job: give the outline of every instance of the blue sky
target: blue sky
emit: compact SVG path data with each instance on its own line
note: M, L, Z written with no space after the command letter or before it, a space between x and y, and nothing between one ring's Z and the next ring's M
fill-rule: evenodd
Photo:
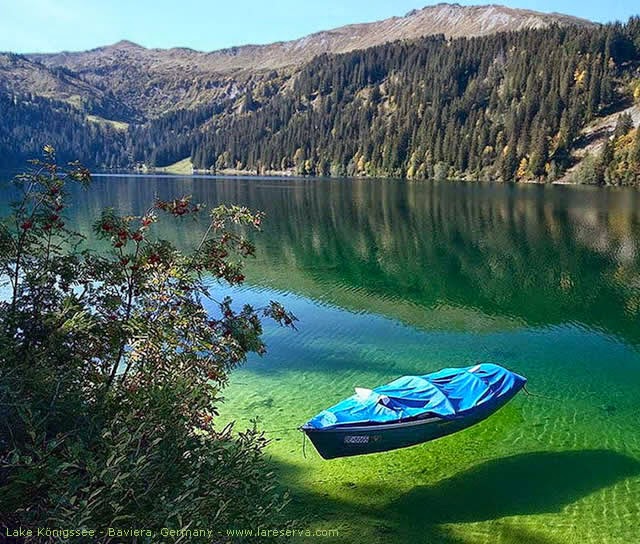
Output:
M72 50L83 50L127 39L148 47L164 47L183 46L206 51L249 43L266 43L297 38L310 33L347 24L403 15L408 11L433 3L426 0L148 0L0 0L0 51L29 52ZM555 11L583 17L598 21L625 20L631 15L640 14L640 5L637 0L505 0L506 5L548 12ZM481 4L485 2L458 0L459 4Z

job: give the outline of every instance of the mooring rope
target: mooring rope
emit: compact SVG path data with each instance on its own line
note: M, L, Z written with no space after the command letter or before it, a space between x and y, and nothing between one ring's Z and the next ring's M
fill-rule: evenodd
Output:
M562 402L562 400L558 398L555 398L542 395L530 392L525 385L524 387L523 385L523 390L527 396L537 397L543 399L550 400L558 402Z
M289 427L277 429L263 429L263 432L270 434L281 433L285 432L298 431L302 431L301 427L295 426L297 427ZM303 456L306 460L306 440L307 436L305 432L302 432L302 448Z
M263 429L264 432L269 433L277 433L281 432L296 431L301 429L297 426L295 427L291 427L276 429Z
M306 440L307 436L305 432L303 432L302 444L303 458L306 459L306 448L305 450L306 444Z

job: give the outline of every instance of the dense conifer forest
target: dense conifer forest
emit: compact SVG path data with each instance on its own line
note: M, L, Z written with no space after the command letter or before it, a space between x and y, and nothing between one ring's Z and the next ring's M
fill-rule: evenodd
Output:
M27 160L40 156L44 143L53 142L60 145L58 155L63 162L82 157L87 164L96 167L112 167L126 164L127 156L123 134L106 125L101 125L87 121L85 112L63 102L50 100L33 95L27 96L11 96L0 94L0 168L23 167Z
M555 178L570 165L570 152L583 126L624 99L620 88L637 61L640 42L640 23L635 19L625 26L615 25L597 29L557 28L451 41L439 36L415 42L397 43L339 56L317 58L297 76L291 96L282 95L249 115L222 119L212 131L198 136L193 157L196 167L235 167L261 170L294 167L297 173L327 175L380 175L416 178L466 177L473 179Z
M321 55L296 71L275 71L255 84L247 80L242 96L171 113L144 123L132 123L123 131L105 124L86 122L83 111L66 104L28 97L6 96L1 98L0 159L6 164L32 155L41 142L33 142L30 134L46 135L57 148L96 167L129 168L139 165L164 166L190 156L196 169L214 170L232 169L259 172L288 170L299 175L354 175L404 177L415 179L444 178L515 180L557 180L574 162L572 155L584 127L598 118L629 106L640 94L640 18L598 27L554 27L451 40L441 35L409 41L401 41L339 55ZM583 162L581 175L595 183L636 183L640 175L636 130L627 125L598 156Z

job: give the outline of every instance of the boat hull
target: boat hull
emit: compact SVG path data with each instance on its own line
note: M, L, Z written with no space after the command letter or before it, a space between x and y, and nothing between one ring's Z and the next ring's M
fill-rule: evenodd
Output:
M349 426L326 429L316 429L302 426L301 430L306 433L318 452L324 459L328 459L382 452L412 446L440 438L465 429L487 418L507 403L517 392L502 398L499 404L494 404L489 408L478 407L470 412L450 419L432 418L404 422L357 426Z

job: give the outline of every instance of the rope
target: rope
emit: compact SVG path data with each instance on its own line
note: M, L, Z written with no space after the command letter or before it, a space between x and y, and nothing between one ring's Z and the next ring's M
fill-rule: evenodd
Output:
M303 432L302 447L303 454L303 458L306 459L306 448L305 450L306 442L306 437L307 437L306 433Z
M264 432L269 433L276 433L294 431L300 430L298 426L294 427L291 427L275 429L264 429Z
M268 434L275 433L284 433L292 431L301 431L300 427L284 427L281 429L263 429L264 432ZM307 444L307 433L303 432L302 435L302 455L306 460L307 456L307 452L306 448Z
M276 429L264 429L264 433L278 433L296 431L301 431L300 427L291 427ZM302 432L302 448L303 456L306 460L306 440L307 436L305 432Z
M550 397L530 392L525 385L524 387L523 385L523 390L526 394L527 396L536 397L548 400L550 400L558 402L562 402L562 400L557 398Z

